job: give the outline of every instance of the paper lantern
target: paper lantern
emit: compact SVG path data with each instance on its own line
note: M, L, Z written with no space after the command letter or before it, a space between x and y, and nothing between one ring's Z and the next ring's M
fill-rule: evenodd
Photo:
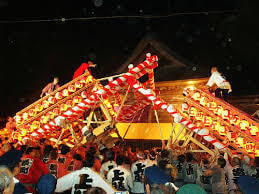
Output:
M219 116L222 116L223 111L223 107L220 105L218 106L214 109L214 113Z
M40 128L40 122L38 121L33 121L31 125L32 125L32 127L34 130Z
M40 118L40 122L46 124L48 122L49 118L48 116L41 116Z
M56 98L51 96L51 97L48 98L48 102L51 104L55 104L57 100L56 99Z
M252 136L256 136L257 134L258 133L259 133L258 127L253 125L251 126L250 127L250 132Z
M23 113L23 114L22 118L23 116L23 120L27 120L29 118L29 114L27 112Z
M241 130L247 130L249 126L249 122L245 120L243 120L239 122L239 126Z
M216 102L212 101L208 103L207 102L207 107L208 105L209 110L214 111L215 110L217 106Z
M55 98L58 99L58 100L63 98L63 96L61 92L57 92L55 95Z
M58 108L54 108L53 111L54 115L56 116L60 114L60 109Z
M192 96L193 99L197 101L199 101L201 97L201 94L199 92L195 92Z
M208 98L206 97L201 97L200 100L200 105L205 106L207 106L208 100Z
M229 120L231 116L230 114L230 110L226 109L224 111L223 109L222 116L224 120Z
M81 78L80 81L82 83L87 83L87 77L85 76Z
M75 92L76 91L76 87L74 85L70 85L69 87L68 85L68 91L71 92Z
M76 96L73 98L73 102L75 103L79 103L83 100L82 99L80 96Z
M44 108L48 108L50 105L50 103L46 100L45 99L42 103L42 104Z
M236 133L232 132L228 132L227 135L227 139L228 137L229 141L233 143L234 141L235 143L236 137Z
M69 107L65 104L61 104L60 107L60 109L62 112L67 110L68 108Z
M233 125L239 125L240 120L239 116L235 115L232 115L230 119L230 123Z
M23 123L24 120L23 119L21 116L17 115L16 118L16 123L21 124L19 123Z
M88 93L85 91L84 90L81 94L82 98L87 98L88 97Z
M245 150L249 153L254 153L255 149L255 144L252 142L247 142L245 145Z
M93 82L93 75L92 77L91 75L87 77L87 79L86 83L89 83Z
M36 111L34 109L30 109L28 112L29 116L33 117L34 116L36 115Z
M83 83L79 81L75 82L75 87L78 88L82 88L83 87Z
M225 136L227 133L226 127L224 126L220 126L218 129L218 131L221 136Z
M68 96L69 94L69 93L68 89L64 89L62 92L63 97L64 96Z
M196 120L201 121L203 120L204 114L201 112L197 112L195 116Z
M44 107L43 106L42 104L38 104L35 106L35 110L38 112L42 111Z
M212 127L211 128L215 131L219 131L220 125L221 127L220 123L216 122L218 121L213 121Z
M52 111L50 111L45 115L51 119L54 119L55 115Z
M241 137L238 137L236 140L236 144L238 147L239 148L243 148L245 144L245 139Z
M197 111L198 110L194 107L190 107L189 112L189 116L194 117L196 115Z
M203 122L205 126L211 126L212 124L212 118L209 116L204 116L203 118Z
M256 149L255 152L255 157L259 157L259 149Z
M187 103L183 103L182 106L182 111L185 113L187 113L189 108L189 105Z
M72 100L68 100L67 102L66 100L66 104L69 108L70 107L74 106L74 102Z

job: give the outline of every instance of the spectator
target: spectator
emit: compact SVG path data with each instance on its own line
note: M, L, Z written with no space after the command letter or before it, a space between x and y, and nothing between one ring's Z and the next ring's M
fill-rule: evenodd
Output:
M209 163L206 159L202 159L204 160L201 160L201 163L199 167L198 166L197 177L196 184L200 185L205 191L210 192L211 192L211 175L204 176L204 174L203 173L209 169L210 169L210 167Z
M187 153L186 156L186 162L183 167L184 183L187 184L195 184L196 182L197 176L198 164L194 161L193 156L191 153Z
M73 79L75 79L85 73L86 69L87 71L89 67L96 67L95 63L94 65L92 61L88 61L87 63L82 63L80 66L74 73Z
M9 132L12 133L14 131L16 131L16 122L14 118L10 116L7 118L8 123L7 121L6 126L6 130L7 128Z
M93 167L95 159L94 156L89 155L83 163L84 167L80 170L75 171L66 175L62 177L57 180L57 184L55 192L63 192L72 189L71 193L75 193L79 190L84 190L88 189L92 187L100 187L105 190L106 193L115 193L115 191L112 187L112 186L105 182L103 178L97 173L95 171Z
M36 189L38 193L39 194L53 194L55 190L57 182L57 181L53 175L49 174L41 176L37 184Z
M118 191L130 191L133 187L133 183L131 174L129 170L125 168L125 156L121 155L119 155L116 157L116 161L117 167L114 168L109 171L107 175L107 181L113 185Z
M215 91L215 95L216 97L224 99L226 101L228 100L228 96L230 92L232 92L231 86L229 82L219 73L217 67L212 67L211 70L211 75L208 82L207 83L207 87L208 85L211 89L215 84L217 87Z
M50 83L46 85L42 91L41 96L40 94L41 99L44 95L45 93L46 97L48 95L60 87L58 84L59 80L59 79L58 77L54 77L54 78L53 82Z
M173 164L176 166L177 170L177 179L175 180L175 184L177 187L181 187L184 183L184 179L183 168L185 160L185 155L180 155L178 156L176 161L173 161Z

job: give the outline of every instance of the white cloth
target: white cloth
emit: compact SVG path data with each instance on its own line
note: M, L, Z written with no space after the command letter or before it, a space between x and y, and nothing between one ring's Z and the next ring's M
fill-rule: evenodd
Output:
M210 87L214 86L212 85L215 84L220 88L225 89L229 89L227 88L229 83L226 81L227 80L223 78L220 73L216 71L217 72L212 73L212 75L210 77L208 82L207 83L208 86Z
M91 179L93 181L89 182L86 182L85 185L91 185L91 187L99 187L105 190L106 193L115 193L116 190L110 185L97 173L89 168L85 167L80 170L75 171L64 176L58 179L55 192L63 192L72 188L72 192L70 193L75 193L76 189L75 186L80 183L80 177L82 182L82 175L87 176L88 181L89 180ZM83 189L79 189L82 191L83 191Z
M144 170L147 166L147 161L145 160L143 161L139 160L141 161L136 161L136 162L132 164L131 169L132 176L133 180L133 187L131 191L131 192L136 193L143 193L145 192L144 185L143 180L142 182L142 177L144 173Z
M109 170L110 170L117 166L117 164L113 161L108 161L104 163L103 163L101 167L100 172L103 177L106 177L107 174Z
M132 177L130 171L125 168L122 166L117 166L109 171L107 175L107 181L111 184L119 191L130 191L131 188L133 188L133 182Z

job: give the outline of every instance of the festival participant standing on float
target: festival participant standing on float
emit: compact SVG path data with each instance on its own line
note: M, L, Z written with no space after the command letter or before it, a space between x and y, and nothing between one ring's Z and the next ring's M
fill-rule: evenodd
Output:
M58 76L57 78L56 76L53 81L54 82L49 83L47 86L46 85L42 91L41 96L40 94L41 99L44 95L45 93L46 97L48 95L60 87L58 84L59 80Z
M92 64L94 63L91 61L86 62L88 63L82 63L80 66L74 73L73 79L75 79L85 73L86 69L87 71L89 67L96 67L96 64ZM91 74L90 70L89 71Z
M211 89L209 90L213 90L214 86L218 87L215 90L215 95L216 97L224 99L226 102L228 99L229 93L232 92L231 86L229 82L219 73L217 67L212 67L211 70L211 75L209 79L209 80L206 85Z

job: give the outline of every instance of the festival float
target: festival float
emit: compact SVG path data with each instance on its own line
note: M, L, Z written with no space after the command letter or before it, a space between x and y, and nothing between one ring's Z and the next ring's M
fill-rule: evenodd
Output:
M187 87L183 90L183 94L185 102L179 107L169 104L161 97L159 89L157 89L154 80L154 69L158 67L158 57L148 53L144 62L135 66L131 64L128 67L128 72L106 78L95 79L88 71L84 74L61 87L49 95L44 97L17 113L15 117L17 126L17 130L12 133L11 141L21 144L25 144L29 140L33 140L38 141L42 138L46 138L52 141L57 145L63 143L72 147L80 143L83 144L89 141L95 141L107 147L112 147L114 142L119 140L124 141L130 133L137 139L152 139L158 134L163 147L181 147L189 151L196 152L206 152L215 157L222 152L227 152L230 154L236 154L241 153L251 157L259 156L259 135L258 122L245 113L211 94L206 90L194 87ZM155 126L156 134L147 131L146 121L142 122L142 127L132 130L135 121L140 119L147 107L151 108L155 118L156 124ZM158 111L161 110L167 113L171 119L170 125L160 122ZM146 81L139 81L142 76L147 76ZM100 84L104 80L109 80L107 85ZM191 142L196 147L190 146Z

